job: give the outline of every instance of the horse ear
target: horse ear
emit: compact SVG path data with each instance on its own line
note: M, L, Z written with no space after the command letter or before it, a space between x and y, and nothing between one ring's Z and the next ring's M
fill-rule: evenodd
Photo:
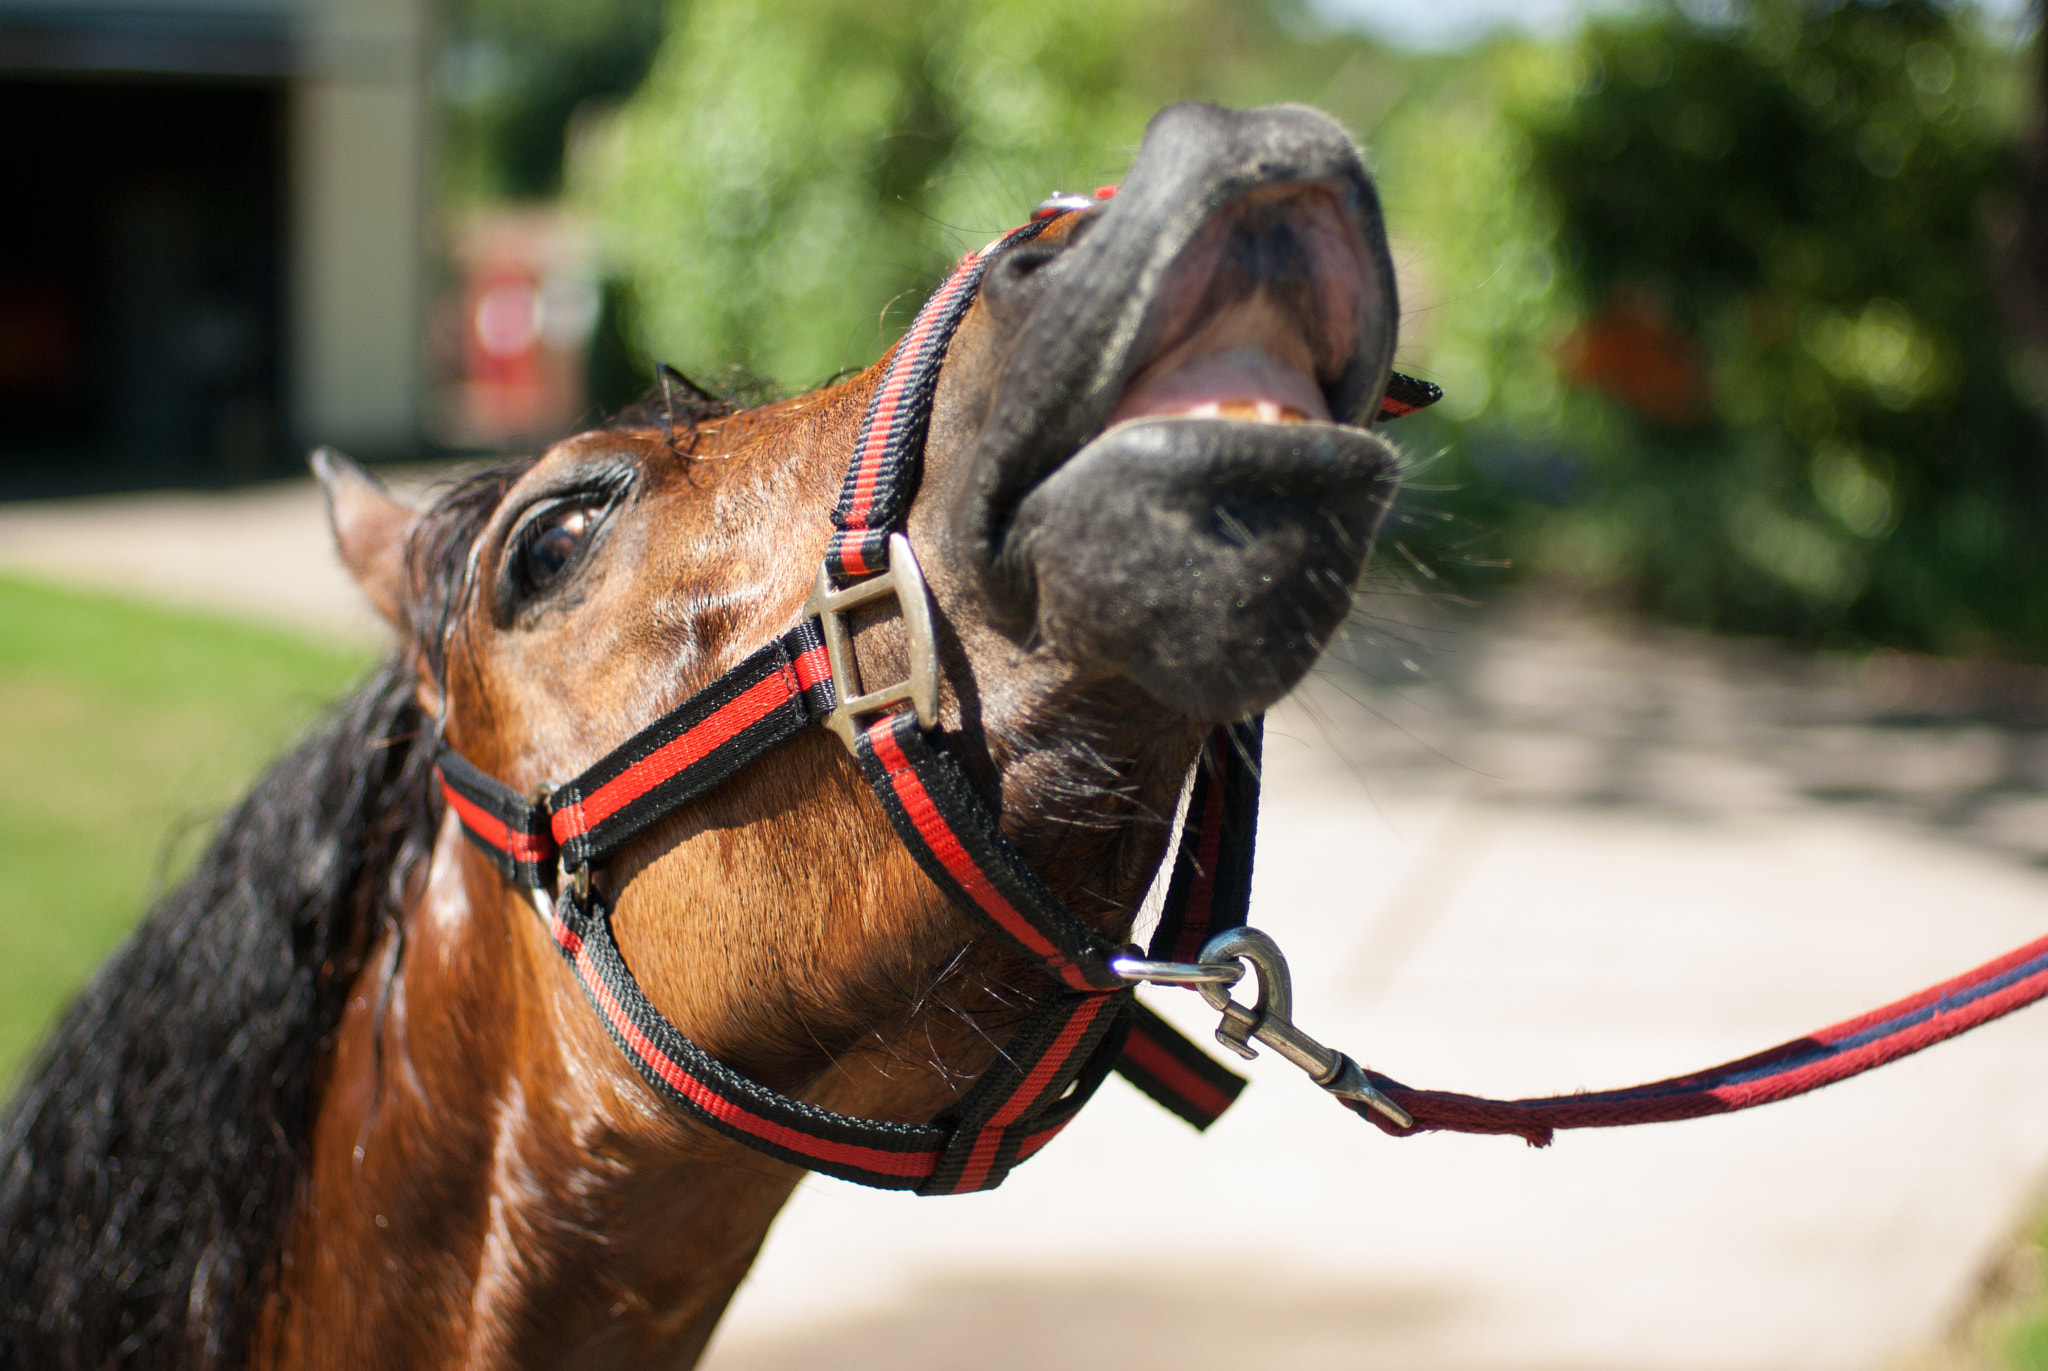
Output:
M342 561L379 614L402 633L406 631L404 560L407 535L416 517L416 511L392 497L382 482L333 448L322 447L313 453L308 461L324 489L331 528Z

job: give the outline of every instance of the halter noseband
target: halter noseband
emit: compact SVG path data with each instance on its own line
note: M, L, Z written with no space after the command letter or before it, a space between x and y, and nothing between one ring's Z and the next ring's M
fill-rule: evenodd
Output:
M938 669L927 591L903 527L919 482L934 390L949 342L994 256L1114 192L1106 187L1093 198L1054 196L1026 223L963 260L921 309L870 400L833 520L836 530L799 623L568 782L523 798L443 745L437 777L468 838L531 895L602 1023L648 1084L677 1107L738 1142L794 1164L869 1186L947 1195L991 1188L1071 1121L1112 1068L1198 1129L1208 1127L1234 1100L1244 1084L1134 999L1135 979L1110 965L1117 951L1066 908L1007 839L936 732ZM611 931L609 906L588 875L654 825L791 739L821 724L840 737L918 864L954 903L1047 972L1057 987L1014 1033L969 1093L928 1125L887 1123L827 1111L759 1085L704 1052L658 1012L626 965ZM1213 936L1244 924L1250 892L1262 720L1214 728L1203 746L1178 843L1163 915L1147 955L1190 963ZM864 691L841 614L885 595L898 601L910 647L907 681ZM1379 417L1409 413L1441 396L1436 387L1397 375Z

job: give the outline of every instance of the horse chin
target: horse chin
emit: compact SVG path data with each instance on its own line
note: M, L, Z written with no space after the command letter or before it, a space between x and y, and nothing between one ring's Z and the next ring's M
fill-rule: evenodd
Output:
M1087 444L1024 498L1008 531L1001 557L1008 575L1035 587L1037 631L1050 648L1080 666L1126 677L1169 708L1204 723L1235 719L1267 709L1303 677L1348 612L1356 579L1395 487L1395 458L1385 442L1367 430L1324 422L1273 423L1182 417L1138 419L1117 424Z

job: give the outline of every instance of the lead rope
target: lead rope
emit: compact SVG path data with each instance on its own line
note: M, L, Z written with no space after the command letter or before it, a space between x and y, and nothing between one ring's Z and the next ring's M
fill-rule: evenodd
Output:
M1668 1122L1734 1112L1799 1096L1915 1053L2048 997L2048 936L1945 982L1860 1016L1743 1058L1703 1070L1622 1090L1508 1100L1412 1088L1322 1046L1294 1025L1286 962L1271 938L1256 929L1239 928L1219 933L1189 962L1119 960L1112 966L1135 979L1194 987L1225 1015L1217 1039L1248 1058L1255 1055L1250 1042L1264 1043L1305 1070L1346 1105L1395 1137L1438 1131L1522 1136L1532 1147L1548 1146L1557 1130ZM1245 977L1247 964L1256 972L1259 1001L1248 1008L1230 997L1229 987Z

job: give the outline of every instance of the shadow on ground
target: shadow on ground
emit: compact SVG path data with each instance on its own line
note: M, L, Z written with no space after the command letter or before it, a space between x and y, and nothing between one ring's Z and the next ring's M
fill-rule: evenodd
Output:
M2040 863L2048 861L2048 668L1992 663L1958 663L1891 652L1860 655L1805 652L1769 642L1708 637L1638 621L1597 618L1526 600L1462 614L1367 603L1327 659L1305 702L1325 723L1328 740L1357 774L1380 786L1437 786L1460 776L1477 799L1516 804L1623 807L1706 816L1828 806L1892 818Z
M1364 1348L1421 1344L1462 1314L1461 1301L1443 1290L1276 1283L1251 1274L1240 1279L1210 1274L1168 1281L1106 1270L1044 1279L960 1279L921 1283L889 1306L780 1338L755 1336L735 1346L714 1345L704 1371L808 1371L826 1365L837 1371L1028 1371L1146 1366L1186 1371L1233 1371L1282 1365L1293 1371L1355 1371ZM1216 1257L1219 1268L1230 1264L1228 1240L1219 1236ZM1131 1361L1127 1349L1140 1340L1147 1349L1142 1362ZM1376 1367L1398 1367L1406 1358L1370 1358ZM1432 1359L1431 1371L1458 1371Z

